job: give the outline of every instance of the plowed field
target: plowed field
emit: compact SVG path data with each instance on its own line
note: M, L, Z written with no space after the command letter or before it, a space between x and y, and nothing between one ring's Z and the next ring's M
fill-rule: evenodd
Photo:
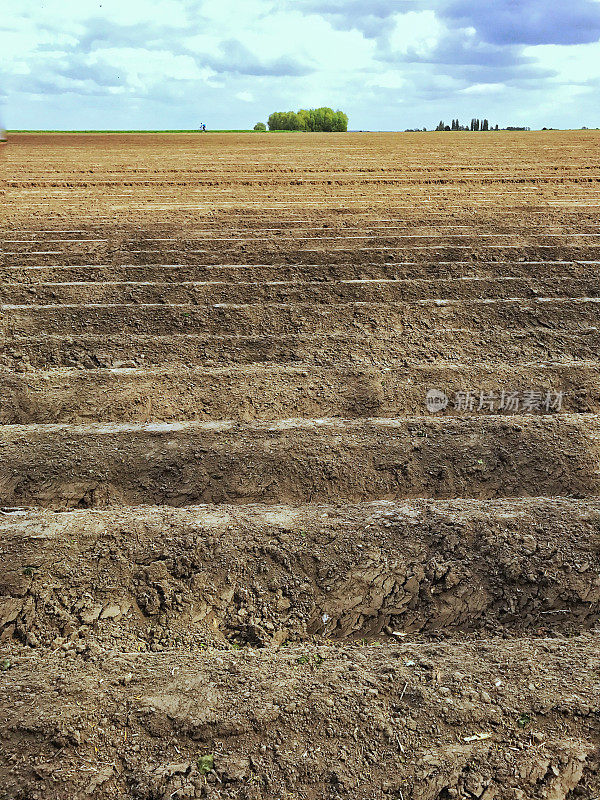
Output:
M192 135L112 134L14 135L0 152L5 177L0 270L0 796L3 800L176 800L599 800L600 785L600 133L582 131L537 133Z

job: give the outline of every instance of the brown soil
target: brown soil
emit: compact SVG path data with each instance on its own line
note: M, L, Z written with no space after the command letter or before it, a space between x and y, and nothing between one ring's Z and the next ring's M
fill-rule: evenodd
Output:
M156 508L61 513L37 512L5 514L3 549L4 572L0 586L5 599L0 621L18 640L60 646L76 631L75 643L90 653L99 643L157 650L184 641L189 646L202 642L225 646L228 641L263 646L316 635L342 641L367 637L476 631L547 634L582 631L594 627L600 614L600 501L591 501L583 508L576 501L554 500L495 501L483 507L477 501L421 501L329 506L197 506L179 510Z
M5 426L0 441L3 456L2 495L7 505L34 505L60 509L125 503L133 506L156 503L177 506L200 502L287 502L378 499L563 495L587 496L600 494L600 419L594 416L512 417L506 419L481 415L469 418L430 419L288 420L248 424L226 422L150 423L146 425L112 424L81 426Z
M6 705L1 796L13 798L154 798L192 797L221 798L308 797L446 800L452 797L513 800L560 800L596 797L600 791L597 704L598 649L594 637L532 641L492 639L476 644L393 645L385 647L294 646L278 650L170 652L147 654L113 652L96 661L87 661L72 650L21 655L1 678ZM558 689L568 681L568 692Z
M293 366L281 362L267 365L253 364L239 367L191 368L176 365L161 369L141 368L48 370L41 374L29 368L20 374L0 371L0 419L4 424L102 422L123 422L142 423L160 421L234 419L244 421L299 417L310 419L321 413L327 417L358 418L367 416L389 418L426 414L426 394L433 387L443 390L452 401L437 414L461 416L480 415L481 393L501 395L502 389L510 385L516 392L537 391L545 398L548 393L564 392L561 411L575 413L600 413L600 387L597 361L567 364L529 364L512 368L481 365L440 364L429 366L422 364L406 367L324 367L306 363ZM471 407L461 408L456 397L467 387L477 399ZM515 414L519 409L504 408L497 402L484 408L489 413ZM535 413L544 413L543 404Z
M236 800L589 800L600 797L599 659L600 579L600 261L598 132L417 135L25 135L13 137L1 154L8 170L0 263L0 680L1 800L171 800L188 797ZM478 405L480 395L561 393L561 407L525 412ZM430 389L474 394L475 405L429 412L424 401Z

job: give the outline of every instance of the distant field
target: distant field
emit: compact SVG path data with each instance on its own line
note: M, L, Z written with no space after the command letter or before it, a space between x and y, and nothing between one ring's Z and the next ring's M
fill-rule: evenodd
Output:
M143 134L193 134L216 133L305 133L308 131L293 131L285 130L263 131L254 131L254 129L207 129L205 132L197 129L178 129L144 130L135 129L125 130L113 130L109 129L103 130L98 129L82 130L29 129L10 129L7 133L14 134ZM363 131L353 131L356 132L365 132Z
M101 134L129 134L133 133L140 134L165 133L187 134L214 133L254 133L255 131L251 129L210 129L206 131L201 131L197 129L178 129L144 130L135 129L125 130L113 130L109 129L103 130L99 129L81 130L64 130L42 129L10 129L7 133L14 134L27 134L32 133L39 134L43 133L54 134L75 134L79 133L84 134L92 134L96 133Z

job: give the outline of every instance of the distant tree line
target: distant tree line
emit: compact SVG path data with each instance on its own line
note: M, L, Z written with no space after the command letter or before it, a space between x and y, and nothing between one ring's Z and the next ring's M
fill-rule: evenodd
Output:
M290 111L286 112L276 112L270 115L268 122L269 130L290 131L335 132L346 132L348 127L348 117L344 112L326 107L314 109L302 109L297 112Z
M499 130L498 123L493 128L487 119L482 120L477 118L472 119L469 126L461 124L458 118L452 120L451 125L447 125L444 121L440 121L435 130L438 131L480 131Z

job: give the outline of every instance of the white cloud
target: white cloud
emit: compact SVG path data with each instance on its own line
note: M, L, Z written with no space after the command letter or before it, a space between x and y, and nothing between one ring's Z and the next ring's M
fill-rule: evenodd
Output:
M585 101L586 125L600 125L600 43L564 44L535 44L541 41L590 42L590 35L552 31L548 19L528 14L525 41L535 43L526 47L509 41L516 17L509 0L482 5L480 0L279 0L43 0L22 0L3 8L0 95L7 94L8 124L13 127L106 127L107 112L116 127L196 127L199 115L212 127L246 127L277 109L330 105L348 111L351 128L399 129L435 125L440 119L485 117L503 124L518 118L526 125L577 124ZM593 6L586 0L574 0L581 19L593 19ZM522 0L531 10L543 0Z
M392 89L399 89L408 85L408 81L399 70L393 71L389 70L378 74L377 74L367 79L366 85L370 87L374 87Z
M539 64L557 71L557 81L578 83L578 82L600 77L600 43L592 43L577 45L540 45L526 48L525 53L536 60Z
M499 93L503 91L507 88L503 83L477 83L479 84L474 84L463 89L459 90L462 94L479 95L487 95Z
M398 14L393 17L394 25L389 34L388 40L390 49L396 52L406 53L410 50L422 55L431 51L441 39L445 31L445 27L438 19L432 10L418 12L411 12L403 14Z
M137 88L145 86L146 81L154 81L161 79L167 82L172 79L179 80L205 80L217 73L207 68L200 70L192 56L184 55L176 55L168 51L160 50L148 50L141 48L106 48L95 52L94 57L90 59L90 63L107 63L120 70L124 79L132 86Z

